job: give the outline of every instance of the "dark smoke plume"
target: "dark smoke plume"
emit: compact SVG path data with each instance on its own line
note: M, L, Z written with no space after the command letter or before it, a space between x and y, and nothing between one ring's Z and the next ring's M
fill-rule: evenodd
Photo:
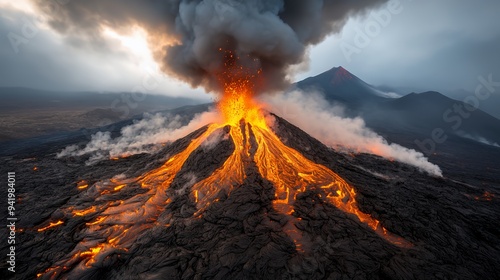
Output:
M144 28L149 34L150 45L163 70L167 73L189 83L194 87L202 86L211 91L220 89L216 75L224 65L224 51L230 51L241 58L240 63L246 66L247 59L253 67L258 61L258 66L262 71L262 81L256 91L263 92L281 89L288 84L287 73L289 66L303 62L307 47L320 42L328 34L339 31L350 16L361 13L388 0L143 0L51 0L56 4L48 5L46 0L33 0L50 18L50 25L58 31L75 37L94 40L99 38L99 29L105 26L118 30L124 30L135 25Z

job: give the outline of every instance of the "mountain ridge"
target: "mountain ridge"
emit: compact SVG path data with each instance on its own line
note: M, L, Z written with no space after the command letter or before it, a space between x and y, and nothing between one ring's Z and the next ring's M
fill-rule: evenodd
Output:
M325 98L329 101L333 101L340 102L352 109L357 109L362 107L368 103L379 102L384 99L377 90L341 66L337 67L334 67L327 71L315 76L307 78L295 84L295 86L305 91L312 90L318 90L324 94Z

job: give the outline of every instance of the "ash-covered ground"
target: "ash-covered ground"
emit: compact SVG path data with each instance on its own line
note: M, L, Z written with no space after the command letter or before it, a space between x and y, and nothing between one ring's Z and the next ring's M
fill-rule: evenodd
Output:
M55 159L55 153L63 149L66 144L52 145L50 149L36 149L13 156L1 158L1 174L16 171L17 212L16 271L14 275L7 271L5 261L0 266L3 279L32 279L42 272L41 278L51 278L46 272L50 267L71 265L58 274L58 278L99 279L496 279L500 273L500 207L498 190L465 184L453 178L440 178L429 176L410 166L365 154L357 155L341 154L317 141L283 119L277 118L274 131L286 145L300 152L311 161L325 166L337 173L356 190L359 209L377 219L387 230L412 244L408 247L399 247L390 243L353 215L344 212L321 199L318 190L312 189L298 195L291 215L285 215L274 208L275 186L261 177L252 161L247 163L245 182L228 193L222 188L216 199L200 214L186 188L212 174L235 149L230 138L224 138L212 147L200 147L189 157L167 191L170 202L155 220L146 219L130 221L131 225L144 229L137 232L132 243L124 250L111 251L82 268L82 262L64 262L89 235L85 233L86 225L103 213L98 210L88 215L79 216L65 210L122 201L145 193L140 185L129 184L121 191L94 199L91 193L95 185L121 174L127 178L133 178L160 166L170 157L185 149L194 138L204 132L203 128L165 147L155 154L141 154L117 160L110 160L87 166L85 157ZM56 220L64 223L43 231L37 231ZM77 188L77 181L86 180L90 186L83 190ZM3 256L8 250L4 241L0 246ZM2 210L2 220L6 221L6 212ZM96 242L102 241L99 236L93 236Z

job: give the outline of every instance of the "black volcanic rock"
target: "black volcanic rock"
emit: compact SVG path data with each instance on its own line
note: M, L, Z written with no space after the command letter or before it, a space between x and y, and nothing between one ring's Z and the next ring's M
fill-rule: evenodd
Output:
M356 218L319 198L321 190L310 189L298 195L291 215L286 215L276 209L273 203L275 190L273 185L261 177L252 162L247 163L245 182L229 191L222 189L216 200L201 213L197 213L196 204L188 194L192 178L199 182L220 166L235 148L231 138L223 138L213 146L199 148L193 152L166 191L172 200L157 219L158 225L151 221L135 221L149 226L140 232L128 251L113 252L80 274L80 279L479 279L494 279L500 274L500 214L499 191L465 184L448 178L429 177L413 167L366 154L356 155L341 154L327 147L277 116L274 130L284 143L300 152L307 158L336 172L355 188L359 208L377 219L391 232L400 236L413 245L407 248L394 246ZM137 176L160 166L171 156L183 150L207 128L203 128L167 146L156 154L144 154L91 166L56 158L53 152L38 151L36 159L2 157L1 172L16 171L18 184L18 226L23 230L18 232L16 279L30 279L54 265L72 251L82 238L86 223L93 221L99 212L86 216L70 216L63 209L76 206L83 207L133 198L145 191L133 182L121 191L96 201L75 187L75 182L84 179L90 183L103 182L116 175L123 174L128 178ZM63 225L41 232L36 229L56 219L64 220ZM10 279L5 263L1 263L1 279ZM56 149L65 148L54 143ZM6 250L3 242L2 253Z

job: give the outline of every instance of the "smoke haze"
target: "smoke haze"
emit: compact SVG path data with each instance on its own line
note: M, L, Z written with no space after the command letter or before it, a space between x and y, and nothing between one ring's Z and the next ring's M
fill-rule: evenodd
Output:
M176 140L207 124L217 121L219 117L217 113L213 111L209 111L197 115L185 126L181 115L170 116L164 116L160 114L145 114L145 117L131 125L122 128L120 136L113 139L110 132L98 132L91 136L91 141L82 148L76 145L69 146L56 155L58 157L90 155L87 163L92 164L101 160L117 157L128 156L141 153L149 153L154 152L161 148L161 144L168 143ZM214 137L207 146L214 145L214 142L221 139Z
M438 176L442 176L442 172L438 166L429 162L427 158L421 153L404 147L394 143L389 144L384 138L367 128L363 119L359 118L350 118L342 117L343 113L343 108L339 106L333 106L318 93L294 91L283 95L278 95L266 98L267 103L270 104L270 111L277 113L323 143L329 146L334 147L340 150L345 149L359 153L369 153L412 165L430 174Z
M285 94L264 97L269 111L276 113L290 121L309 134L329 146L342 150L359 153L369 153L412 165L432 175L442 176L442 172L438 166L429 162L427 158L421 153L394 143L389 144L384 138L367 128L363 119L343 117L344 113L343 107L335 105L333 106L318 93L310 92L293 91ZM135 154L156 152L162 144L172 142L205 125L221 120L218 111L211 110L197 115L187 125L180 115L170 116L145 114L143 119L123 128L119 137L113 139L110 132L99 132L93 135L90 142L83 147L73 145L67 147L59 153L57 157L89 155L88 165L103 160L116 157L129 156ZM220 141L228 137L222 133L216 131L202 146L209 150ZM272 119L268 118L269 123L272 123Z

